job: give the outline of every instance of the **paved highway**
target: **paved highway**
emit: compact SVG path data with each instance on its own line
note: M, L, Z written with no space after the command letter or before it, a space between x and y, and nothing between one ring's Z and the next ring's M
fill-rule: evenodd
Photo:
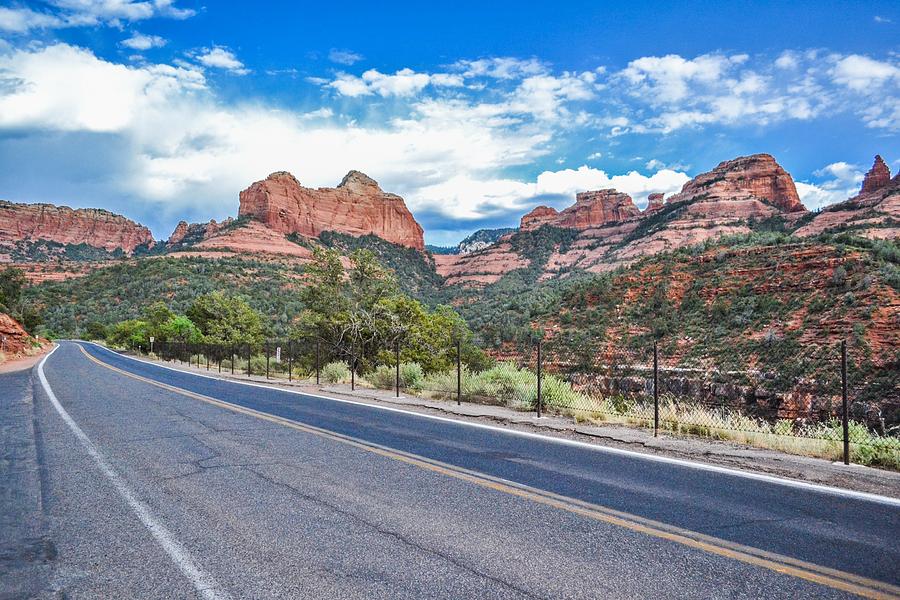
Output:
M187 374L127 358L90 344L64 343L36 369L0 376L0 526L0 597L259 598L449 598L820 597L900 597L900 503L791 485L401 412Z

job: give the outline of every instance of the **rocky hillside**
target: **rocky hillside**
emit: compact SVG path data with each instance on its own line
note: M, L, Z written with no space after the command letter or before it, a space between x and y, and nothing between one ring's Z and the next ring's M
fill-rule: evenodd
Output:
M323 231L335 231L359 236L373 234L387 241L424 251L423 230L413 217L400 196L384 192L373 179L357 171L350 171L336 188L321 188L315 189L303 187L289 172L278 172L271 174L264 180L254 183L240 194L239 216L253 218L272 230L284 234L297 234L308 237L318 237Z
M130 255L141 249L147 250L154 246L154 240L149 229L122 216L100 209L75 209L47 204L23 204L0 201L0 262L17 262L32 259L100 257L108 253Z
M693 245L722 236L751 233L760 223L775 219L783 223L794 223L806 213L790 175L768 154L759 154L723 162L710 172L702 174L685 184L681 192L665 200L658 194L653 194L643 212L639 210L630 196L612 189L578 193L574 205L560 212L550 207L538 207L522 218L519 236L547 227L576 231L554 250L543 265L542 280L562 275L571 271L604 272L634 261L639 257ZM452 283L483 285L496 282L505 274L532 262L529 257L514 250L515 235L487 249L467 256L438 261L439 271ZM529 245L521 245L528 253Z
M516 228L497 228L495 229L482 229L477 231L463 239L457 246L449 247L443 247L426 245L426 250L435 255L448 254L467 254L484 249L497 242L503 237L516 231Z

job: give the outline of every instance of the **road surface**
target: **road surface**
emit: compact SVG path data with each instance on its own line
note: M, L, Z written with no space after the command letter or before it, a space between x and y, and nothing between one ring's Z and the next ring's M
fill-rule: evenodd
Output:
M696 598L900 597L900 503L751 478L446 420L198 376L138 361L90 344L65 342L37 368L0 376L0 526L0 597L241 598Z

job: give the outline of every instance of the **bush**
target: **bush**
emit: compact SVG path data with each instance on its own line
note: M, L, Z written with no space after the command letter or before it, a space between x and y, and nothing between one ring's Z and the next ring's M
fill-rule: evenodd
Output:
M263 355L255 355L251 357L250 364L250 373L254 375L266 375L266 357Z
M346 362L341 361L337 361L326 364L322 369L321 378L327 383L345 383L350 381L351 376L349 367Z
M365 379L376 388L381 389L392 389L395 384L395 369L387 365L379 365L376 369L365 376Z
M537 389L536 374L524 369L518 369L514 363L501 363L494 367L480 373L475 376L474 394L498 399L510 407L525 409L529 409L535 405Z
M400 378L401 386L407 389L414 390L420 390L424 384L425 376L422 366L416 362L406 362L400 364Z

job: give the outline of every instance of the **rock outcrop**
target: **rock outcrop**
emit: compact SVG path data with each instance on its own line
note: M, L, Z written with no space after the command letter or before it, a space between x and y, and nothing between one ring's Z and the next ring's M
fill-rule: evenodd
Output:
M806 209L800 200L793 179L769 154L757 154L722 162L711 171L700 175L685 184L680 193L669 198L668 203L696 200L717 201L742 201L750 199L763 202L783 212L805 212Z
M4 313L0 313L0 351L6 358L22 353L27 347L30 337L18 322L9 315Z
M83 244L112 252L119 249L130 255L139 246L153 247L154 241L149 229L124 217L102 209L75 209L47 204L23 204L0 201L0 245L10 246L22 241L31 242L42 240L66 244Z
M866 173L860 193L863 194L874 192L888 185L891 178L890 169L880 155L876 155L874 161L872 168Z
M552 225L556 227L584 230L607 224L626 220L640 215L640 211L630 196L612 189L582 192L576 195L576 203L560 212L545 206L539 206L523 217L520 223L520 230L527 231L536 229L543 225Z
M644 212L645 213L651 213L656 211L664 207L664 193L653 193L648 196L648 204Z
M169 237L166 243L168 247L198 243L215 235L233 223L235 220L230 217L218 224L215 219L205 223L189 223L185 221L180 221L173 232Z
M794 232L798 236L810 236L825 232L834 233L849 229L855 235L875 239L895 239L900 237L900 174L870 191L865 191L850 199L824 208L809 221Z
M359 171L350 171L336 188L322 188L314 189L304 187L288 172L274 172L264 180L256 182L240 193L239 216L248 216L259 221L271 229L284 234L295 233L309 237L316 237L325 231L334 231L358 236L373 234L393 243L424 250L423 230L413 217L400 196L382 191L376 182Z

